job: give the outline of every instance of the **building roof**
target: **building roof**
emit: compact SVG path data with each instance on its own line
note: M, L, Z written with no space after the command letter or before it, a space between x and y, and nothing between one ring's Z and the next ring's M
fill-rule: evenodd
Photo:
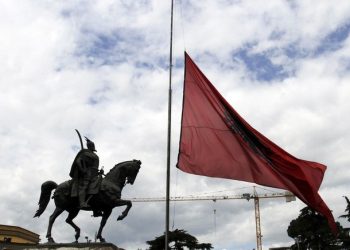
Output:
M37 234L33 232L18 226L4 225L0 224L0 235L13 236L19 237L23 239L27 240L34 243L38 243L39 241L39 234Z

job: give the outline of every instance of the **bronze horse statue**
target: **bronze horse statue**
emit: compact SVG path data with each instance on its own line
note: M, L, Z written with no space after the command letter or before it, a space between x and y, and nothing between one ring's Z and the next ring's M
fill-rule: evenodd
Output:
M122 213L117 220L122 220L127 216L132 205L131 201L121 199L121 193L124 186L128 183L132 185L134 182L141 166L141 161L137 160L130 161L122 162L114 166L104 178L100 175L101 183L99 192L88 199L89 208L83 209L88 211L93 210L95 215L102 216L100 226L96 238L101 242L105 242L105 240L102 236L102 231L114 207L122 206L126 205L126 209ZM53 196L56 207L54 211L50 217L46 236L49 243L54 243L54 240L51 235L52 226L56 218L64 211L68 211L68 215L66 222L75 229L75 238L77 243L80 236L80 229L73 221L80 211L78 197L71 197L70 192L72 180L70 180L57 185L55 182L51 181L44 182L41 187L41 193L39 203L39 208L33 217L39 217L45 210L50 200L52 190L56 189Z

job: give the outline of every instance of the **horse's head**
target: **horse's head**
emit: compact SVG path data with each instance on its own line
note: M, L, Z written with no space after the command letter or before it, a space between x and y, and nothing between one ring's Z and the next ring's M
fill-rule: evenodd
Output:
M137 160L130 160L132 161L127 161L116 164L105 176L105 180L108 180L113 183L113 182L117 184L118 186L122 188L126 184L133 184L139 171L141 165L141 161Z
M127 169L126 177L127 179L127 183L133 185L134 182L136 178L138 173L141 166L141 161L139 160L134 160L129 162L131 163Z

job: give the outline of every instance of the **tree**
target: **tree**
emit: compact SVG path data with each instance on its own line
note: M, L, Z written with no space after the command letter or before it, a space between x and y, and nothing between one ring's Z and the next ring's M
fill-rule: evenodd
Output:
M200 243L199 245L198 243L195 249L204 250L208 250L213 249L212 245L209 243Z
M306 207L299 211L301 212L297 219L292 220L287 230L288 235L297 242L290 248L298 250L304 250L308 249L313 250L320 250L318 249L326 250L341 249L342 241L334 236L329 227L326 218L313 210L309 207ZM340 233L342 233L343 229L337 221L337 226Z
M347 219L350 223L350 201L347 196L344 196L345 200L346 198L347 206L345 210L346 214L339 216L339 218L347 218Z
M169 231L169 242L171 246L169 246L169 249L182 250L186 247L191 250L196 250L194 249L203 250L209 250L213 248L211 244L209 243L203 243L199 244L197 239L193 236L188 233L184 230L175 229L174 231ZM157 237L153 240L145 242L150 246L149 250L160 250L164 249L165 243L165 236L164 234L162 235Z
M349 228L346 229L345 228L341 236L343 241L343 247L347 248L345 249L350 249L350 247ZM346 209L345 210L346 214L339 216L339 218L346 218L350 223L350 201L347 196L344 196L345 199L347 203Z

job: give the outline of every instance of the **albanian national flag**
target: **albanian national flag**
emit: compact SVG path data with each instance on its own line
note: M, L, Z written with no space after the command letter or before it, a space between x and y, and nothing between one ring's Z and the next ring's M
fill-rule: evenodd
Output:
M215 88L192 60L185 52L185 70L183 106L180 143L177 167L185 172L198 175L231 179L244 181L291 191L306 204L326 217L333 232L337 232L335 221L331 212L318 193L326 168L323 164L299 159L286 152L248 124L230 105Z

